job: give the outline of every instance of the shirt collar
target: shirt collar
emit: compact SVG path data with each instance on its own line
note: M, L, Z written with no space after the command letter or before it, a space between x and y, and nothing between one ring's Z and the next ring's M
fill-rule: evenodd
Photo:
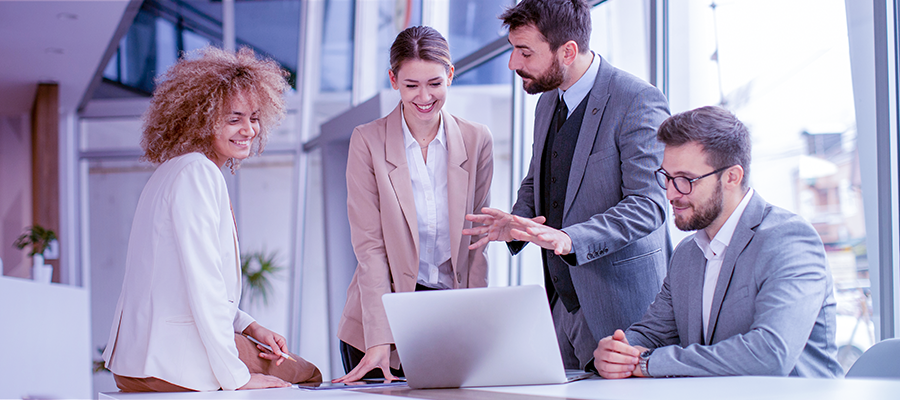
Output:
M404 147L408 149L414 145L419 146L415 138L413 137L403 114L403 105L401 104L401 123L404 134ZM442 147L446 148L446 138L444 130L443 119L442 117L443 113L439 113L439 123L438 132L435 138Z
M694 237L695 241L708 260L722 255L729 244L737 225L753 194L754 190L750 188L741 201L711 241L705 231L701 228Z
M557 89L558 93L564 100L569 111L570 116L590 91L594 85L595 80L601 63L601 58L591 51L592 57L592 61L589 67L581 77L567 90Z

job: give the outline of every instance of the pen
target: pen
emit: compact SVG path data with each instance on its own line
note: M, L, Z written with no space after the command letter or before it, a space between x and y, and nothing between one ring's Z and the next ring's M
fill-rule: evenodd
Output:
M254 337L245 334L242 336L244 336L254 343L260 346L261 346L270 352L274 353L273 349L270 346L263 343L254 338ZM281 357L296 362L296 360L285 352L282 352Z

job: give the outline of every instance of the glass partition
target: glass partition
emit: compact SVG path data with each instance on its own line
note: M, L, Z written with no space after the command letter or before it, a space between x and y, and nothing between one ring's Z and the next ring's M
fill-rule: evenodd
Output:
M261 255L264 259L271 260L277 269L268 279L270 285L265 297L249 288L246 279L241 301L241 309L249 313L262 325L276 332L288 334L288 317L291 278L293 274L294 246L294 232L297 213L294 194L298 180L295 174L295 156L291 154L265 154L261 157L252 157L243 162L231 188L236 194L232 198L238 229L241 256L249 261L250 272L257 271L259 259L255 259L254 255ZM225 169L226 176L231 174Z
M100 352L106 346L124 276L127 246L136 207L142 190L154 170L151 165L132 159L108 159L104 160L82 160L80 164L82 172L81 189L83 199L82 232L87 234L82 240L82 254L90 273L91 324L92 328L91 355L94 360L100 360ZM106 371L93 374L94 392L118 390L111 373Z
M592 28L590 43L591 49L613 65L646 81L650 81L648 5L646 1L622 0L605 0L591 10Z
M491 187L490 207L502 210L511 210L514 199L511 195L512 123L512 92L508 84L473 84L461 86L454 81L448 94L445 109L456 117L487 125L493 137L493 176ZM490 286L506 286L510 284L510 257L505 245L499 243L491 243L488 249L488 259L489 271L488 282ZM494 68L495 64L489 62L467 72L459 78ZM494 59L502 61L508 58L508 52ZM506 69L507 80L511 81L512 72Z
M354 12L355 0L324 0L322 15L323 22L322 27L321 42L320 69L321 73L319 87L321 92L350 92L352 83L354 31Z

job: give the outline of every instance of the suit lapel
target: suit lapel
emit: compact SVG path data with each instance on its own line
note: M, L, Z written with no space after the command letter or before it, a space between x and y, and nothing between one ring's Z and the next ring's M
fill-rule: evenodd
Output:
M706 266L706 258L694 242L690 255L686 259L692 264L684 266L689 269L686 272L689 279L688 284L688 291L686 294L688 301L687 309L688 315L688 341L682 345L697 343L706 344L703 340L702 313L702 304L703 284ZM693 242L694 237L693 235L685 239Z
M717 282L711 306L710 317L705 344L711 344L724 297L729 287L737 259L749 243L755 233L754 229L759 225L766 204L758 194L754 193L737 224L726 252Z
M406 151L404 144L403 132L401 120L401 108L399 104L388 116L386 120L385 137L385 155L386 161L395 167L388 174L393 188L413 239L417 253L414 259L418 260L419 240L415 199L411 183L410 168L407 164Z
M461 242L461 233L465 219L468 191L463 188L468 188L469 172L461 166L467 161L467 153L461 131L453 118L447 113L442 110L442 115L446 137L447 146L448 198L448 212L451 248L451 261L453 272L457 272ZM455 285L461 283L457 281Z
M585 172L586 165L598 133L604 111L610 97L608 89L612 71L612 67L602 60L593 86L588 95L589 96L573 156L568 180L564 210L563 221L565 221L566 214L570 211Z

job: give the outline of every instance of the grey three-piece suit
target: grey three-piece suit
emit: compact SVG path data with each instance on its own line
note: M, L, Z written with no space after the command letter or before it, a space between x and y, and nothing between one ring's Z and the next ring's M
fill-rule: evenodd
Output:
M663 146L656 139L657 128L669 114L666 98L656 87L616 68L602 60L593 86L589 93L568 176L562 220L562 230L571 237L575 262L567 262L572 284L595 342L619 328L627 327L642 316L658 291L665 275L670 246L665 224L666 204L665 194L655 181L654 172L662 163ZM547 136L559 98L556 89L543 94L537 103L531 166L518 191L518 199L512 210L512 214L530 218L537 216L541 209L541 164ZM515 255L525 244L521 242L511 242L509 248Z

